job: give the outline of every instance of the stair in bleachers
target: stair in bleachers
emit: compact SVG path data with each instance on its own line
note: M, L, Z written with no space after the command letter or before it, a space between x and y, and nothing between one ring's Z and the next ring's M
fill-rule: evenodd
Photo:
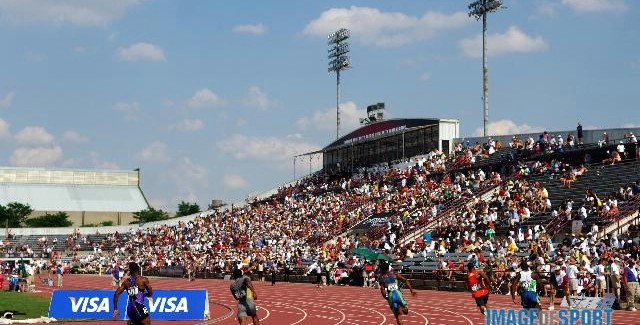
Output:
M626 185L640 177L640 163L636 161L624 161L615 165L595 165L588 167L588 171L573 182L571 188L562 187L559 175L546 173L543 175L534 175L529 178L529 182L540 182L548 191L550 200L554 209L558 209L565 200L572 200L574 209L580 207L583 202L585 191L588 189L595 191L599 198L603 199L609 194L616 191L622 186Z

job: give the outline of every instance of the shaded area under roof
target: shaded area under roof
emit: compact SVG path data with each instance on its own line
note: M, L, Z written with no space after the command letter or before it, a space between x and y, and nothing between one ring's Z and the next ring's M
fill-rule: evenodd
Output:
M12 202L17 202L30 205L36 211L81 211L104 212L135 212L148 209L149 206L141 190L138 186L81 185L61 184L35 184L13 183L0 183L0 206Z

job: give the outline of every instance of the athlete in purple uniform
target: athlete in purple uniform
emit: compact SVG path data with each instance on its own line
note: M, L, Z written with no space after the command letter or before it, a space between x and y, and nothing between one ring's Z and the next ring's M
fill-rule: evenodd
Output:
M126 313L129 319L128 324L131 325L147 325L151 324L150 316L147 308L144 304L144 297L151 297L153 291L149 283L147 278L140 276L140 270L138 264L134 262L130 262L128 266L129 270L129 278L122 282L121 286L116 291L113 298L114 306L113 318L117 318L119 314L117 307L118 305L118 298L121 293L126 291L128 295L128 300Z

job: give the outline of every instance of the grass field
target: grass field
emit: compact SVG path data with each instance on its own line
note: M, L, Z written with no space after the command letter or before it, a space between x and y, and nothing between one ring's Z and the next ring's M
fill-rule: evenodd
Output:
M42 316L47 316L50 302L49 298L32 294L26 293L4 291L0 291L0 318L5 312L9 311L14 313L14 319L25 319L38 318Z

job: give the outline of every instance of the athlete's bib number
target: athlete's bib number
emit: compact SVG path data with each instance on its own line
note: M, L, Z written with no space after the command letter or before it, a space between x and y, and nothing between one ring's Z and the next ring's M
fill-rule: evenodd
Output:
M387 290L390 291L398 290L398 285L396 283L392 283L387 286Z
M523 281L521 284L521 286L524 291L531 291L535 292L536 290L536 281L534 280L532 281Z
M129 296L133 296L137 295L139 291L137 286L134 286L129 288L128 287L127 292Z
M481 289L480 285L479 284L475 284L471 287L471 291L477 291Z

